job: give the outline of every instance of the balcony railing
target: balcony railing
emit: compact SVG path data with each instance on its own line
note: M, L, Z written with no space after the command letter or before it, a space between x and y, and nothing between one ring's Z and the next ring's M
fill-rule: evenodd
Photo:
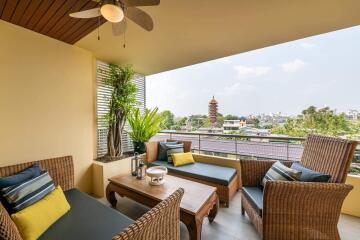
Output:
M285 160L300 161L304 146L305 138L293 137L256 136L251 136L228 134L202 133L184 132L162 131L153 138L154 141L164 141L168 139L190 141L192 142L192 151L203 154L227 157L235 159L268 159ZM360 174L360 150L358 145L354 158L351 173Z

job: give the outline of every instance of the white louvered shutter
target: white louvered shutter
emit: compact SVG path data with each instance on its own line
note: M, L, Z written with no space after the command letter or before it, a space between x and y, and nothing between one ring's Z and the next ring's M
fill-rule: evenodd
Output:
M106 78L109 71L109 65L106 63L101 61L97 61L96 82L96 103L97 125L97 157L100 157L107 153L107 134L108 130L106 122L104 121L104 117L108 111L108 102L111 97L112 88L106 85L105 85L104 81ZM145 76L136 73L135 79L133 80L138 90L136 96L137 100L140 104L139 108L143 112L146 106L145 95ZM132 151L133 149L132 141L131 140L126 132L130 128L126 123L122 137L123 142L122 149L123 147L123 152Z

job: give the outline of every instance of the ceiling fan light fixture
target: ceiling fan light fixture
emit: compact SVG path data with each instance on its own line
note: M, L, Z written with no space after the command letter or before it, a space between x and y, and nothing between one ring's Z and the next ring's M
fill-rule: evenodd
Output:
M124 13L118 2L119 1L104 1L104 4L101 6L100 11L103 17L110 22L115 23L121 22L122 21L124 17Z

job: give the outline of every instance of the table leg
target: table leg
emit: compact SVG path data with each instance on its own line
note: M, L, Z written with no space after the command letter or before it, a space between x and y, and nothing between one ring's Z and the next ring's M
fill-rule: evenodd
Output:
M208 217L210 223L212 223L216 216L218 211L219 205L219 200L217 196L214 202L214 204L212 208L209 212Z
M189 234L189 236L190 240L201 240L201 236L203 219L199 219L195 217L193 217L189 222L185 223L186 226L188 230Z
M111 183L109 184L108 185L106 189L106 197L109 202L113 208L115 208L117 203L117 200L115 196L115 191L112 190L112 188Z

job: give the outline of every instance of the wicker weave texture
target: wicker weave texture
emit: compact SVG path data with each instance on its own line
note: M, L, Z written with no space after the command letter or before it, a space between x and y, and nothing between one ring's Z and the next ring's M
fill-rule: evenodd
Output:
M320 136L314 135L310 135L306 142L301 163L306 167L321 172L331 174L331 183L322 183L288 182L278 181L268 182L265 187L264 193L262 217L258 215L248 200L242 195L241 199L242 203L242 207L246 212L263 239L290 240L313 239L340 239L337 227L343 201L352 188L352 186L344 184L356 146L356 142L337 138ZM267 171L275 161L267 160L254 161L244 160L240 160L242 186L258 186ZM289 166L289 162L284 163Z
M22 240L22 238L16 226L5 209L1 203L0 204L0 240Z
M180 240L180 204L184 191L182 188L180 188L172 194L168 198L161 202L119 234L113 237L113 240L171 240Z
M64 191L74 188L74 168L72 156L63 156L65 157L60 157L48 159L37 161L29 162L10 166L0 167L0 177L3 177L15 174L23 170L36 163L40 165L41 169L48 171L50 175L53 179L56 185L60 185Z
M350 185L333 183L313 183L275 181L267 183L264 190L263 223L263 239L291 240L304 239L340 239L337 227L343 201L352 188Z
M358 142L345 139L342 139L331 137L313 135L309 135L306 141L303 153L301 160L301 163L306 167L319 172L330 174L331 176L330 182L339 183L343 183L345 182L349 167L352 161L356 147L357 143Z

